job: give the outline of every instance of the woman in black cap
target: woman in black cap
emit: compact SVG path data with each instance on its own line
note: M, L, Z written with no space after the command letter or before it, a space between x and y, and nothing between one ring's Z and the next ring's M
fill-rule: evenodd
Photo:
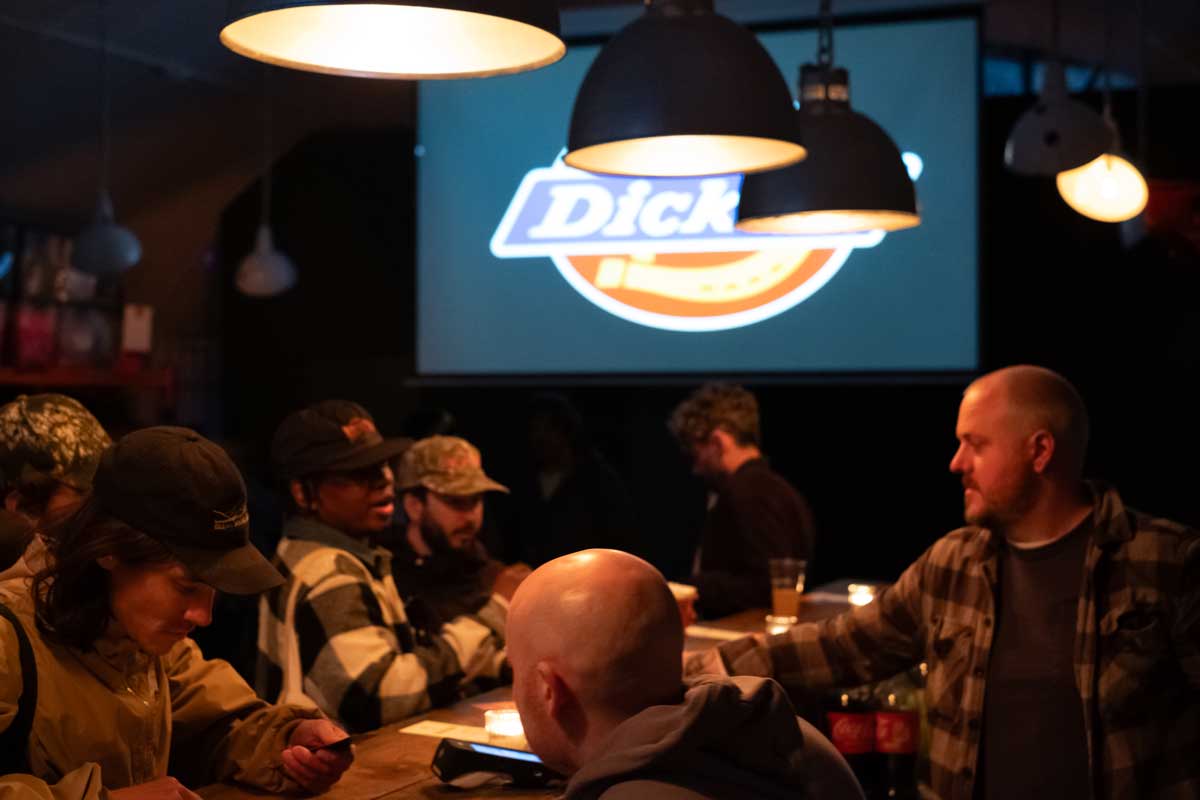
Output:
M249 595L282 583L282 577L249 542L244 484L236 467L220 448L186 428L157 427L131 433L104 451L91 491L77 512L48 531L48 565L31 579L19 578L0 583L0 641L0 796L130 800L196 797L183 783L240 782L272 792L323 791L336 782L352 760L350 753L315 749L346 738L346 733L312 710L265 703L225 662L205 660L187 633L209 623L216 590Z

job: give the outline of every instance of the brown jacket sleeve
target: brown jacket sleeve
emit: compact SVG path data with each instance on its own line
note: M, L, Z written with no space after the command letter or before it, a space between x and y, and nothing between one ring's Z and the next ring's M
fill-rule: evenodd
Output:
M205 660L193 640L185 639L164 658L164 666L170 686L172 711L171 773L188 785L199 785L222 781L238 782L271 792L299 792L303 790L282 772L280 756L300 720L321 717L320 712L286 705L271 705L260 699L228 663L220 660Z

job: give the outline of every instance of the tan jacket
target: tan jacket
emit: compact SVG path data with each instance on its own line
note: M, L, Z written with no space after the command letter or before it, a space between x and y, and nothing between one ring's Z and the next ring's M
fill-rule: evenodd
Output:
M132 641L110 631L87 653L46 641L35 626L27 580L18 579L0 583L0 599L20 617L31 643L38 668L38 700L28 751L32 775L0 775L0 799L104 800L107 792L171 775L191 788L217 781L235 781L273 792L300 790L280 769L280 755L298 721L320 714L288 706L273 706L262 701L225 661L204 659L194 641L185 638L163 657L150 656L138 650ZM15 714L22 687L16 632L0 617L0 730L6 729Z

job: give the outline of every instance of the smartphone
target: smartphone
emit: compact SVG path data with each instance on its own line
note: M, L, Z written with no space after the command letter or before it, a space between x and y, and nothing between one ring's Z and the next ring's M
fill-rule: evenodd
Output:
M350 752L352 743L352 738L348 736L347 737L337 741L319 746L320 747L310 748L313 752L322 751L327 751L337 753L346 753Z
M466 775L473 773L500 773L508 775L516 786L543 787L562 780L561 776L545 766L537 755L529 752L491 745L452 739L443 739L437 748L432 765L432 772L444 782L451 783Z

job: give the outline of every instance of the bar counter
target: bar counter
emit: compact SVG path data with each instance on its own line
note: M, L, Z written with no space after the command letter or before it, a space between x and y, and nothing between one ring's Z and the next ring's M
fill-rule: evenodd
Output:
M403 733L399 730L423 719L476 727L483 727L485 707L511 701L511 687L501 687L490 692L468 698L448 707L436 709L405 721L388 725L376 731L355 737L355 763L332 789L321 797L333 800L406 800L420 798L455 798L459 800L499 797L515 800L552 797L557 793L551 789L523 790L498 786L464 790L448 786L433 776L430 766L440 738ZM764 631L765 609L755 609L689 627L684 647L687 652L713 647L724 638ZM851 608L846 599L846 580L819 587L801 603L799 621L817 621ZM267 796L262 792L227 784L214 784L197 791L207 800L243 800Z

